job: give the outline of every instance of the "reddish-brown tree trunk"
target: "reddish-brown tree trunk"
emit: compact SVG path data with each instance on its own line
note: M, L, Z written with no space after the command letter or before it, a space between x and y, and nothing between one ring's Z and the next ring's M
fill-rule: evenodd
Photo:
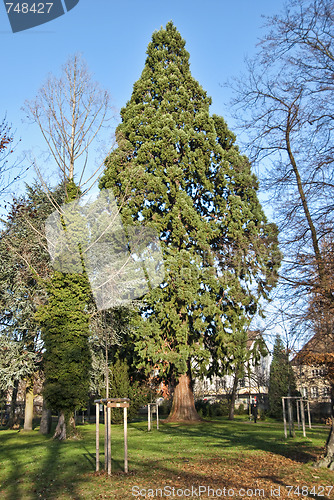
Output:
M173 401L171 411L165 422L196 422L201 421L201 419L197 412L195 408L193 391L192 387L191 378L189 374L184 374L179 377L178 382L175 388L173 397Z

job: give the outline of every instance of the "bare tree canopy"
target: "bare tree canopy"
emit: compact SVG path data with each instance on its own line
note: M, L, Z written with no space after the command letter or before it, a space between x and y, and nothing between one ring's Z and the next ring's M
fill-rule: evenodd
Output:
M11 125L7 121L5 116L0 123L0 198L2 199L12 184L21 177L22 174L30 168L30 166L23 168L21 164L16 160L10 161L17 145L14 140L14 134Z
M83 184L83 179L88 159L88 155L90 147L103 127L107 125L110 115L110 97L107 91L100 88L99 84L94 82L86 63L79 54L75 54L63 66L61 76L50 75L48 79L38 92L36 98L30 101L26 101L24 109L29 119L38 125L64 182L73 180L75 175L80 176L75 180L80 189L93 178L96 172ZM80 172L75 172L75 165L80 159Z
M256 60L248 61L248 75L237 82L235 103L242 121L242 125L250 138L249 145L250 154L253 160L271 159L272 165L263 176L264 186L272 195L270 201L278 217L281 234L281 243L285 252L285 264L282 275L286 283L293 287L298 286L298 294L303 289L308 292L311 285L319 286L319 279L325 289L326 274L321 250L322 240L333 231L334 155L333 138L334 110L334 5L330 0L296 0L290 3L283 14L269 19L267 25L271 27L269 33L260 43L260 50ZM317 285L314 280L314 265L317 271Z
M290 307L287 316L292 320L291 331L299 324L305 328L310 324L312 332L323 340L333 336L334 286L333 276L334 180L334 147L333 138L334 116L334 3L330 0L294 0L287 5L283 13L267 20L268 34L261 42L257 59L248 63L248 75L237 81L235 103L242 115L243 126L250 138L249 148L253 159L258 160L265 158L273 163L264 176L264 185L271 194L270 202L278 218L285 263L281 269L282 296ZM334 470L334 422L327 443L326 458L320 463ZM326 363L328 368L333 365L332 359L315 353L312 362ZM334 370L329 370L332 389L332 408L334 401Z

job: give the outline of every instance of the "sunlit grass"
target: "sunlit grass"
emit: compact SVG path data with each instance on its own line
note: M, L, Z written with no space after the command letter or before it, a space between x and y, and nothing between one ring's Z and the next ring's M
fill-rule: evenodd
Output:
M212 471L222 463L233 471L240 460L253 460L256 467L256 460L261 460L265 463L267 456L291 459L291 466L295 467L304 478L320 484L333 482L333 472L319 470L315 476L312 464L326 441L328 428L322 427L307 430L307 437L303 438L301 431L297 431L297 438L285 440L281 423L261 422L254 424L241 419L231 422L224 419L193 425L161 424L159 432L155 429L148 433L146 422L130 423L128 431L129 455L129 475L123 474L123 432L121 426L112 426L112 476L108 477L102 472L95 475L95 424L79 426L81 439L59 442L39 434L37 429L31 432L0 430L0 498L17 500L43 498L47 499L134 498L130 491L134 484L147 485L154 471L155 481L170 477L182 482L196 481L205 476L202 467L209 467L212 462ZM103 428L101 424L101 469L103 469ZM287 482L288 469L284 473Z

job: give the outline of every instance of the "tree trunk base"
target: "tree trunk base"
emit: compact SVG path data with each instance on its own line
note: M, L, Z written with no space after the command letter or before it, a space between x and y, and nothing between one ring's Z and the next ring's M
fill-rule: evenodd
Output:
M33 383L33 378L29 378L27 382L26 389L25 407L24 422L24 430L27 431L32 431L33 429L33 416L34 404Z
M59 417L58 421L53 438L54 439L62 440L66 440L66 425L65 416L63 412L62 412Z
M74 415L70 415L67 419L62 411L61 413L52 439L65 440L69 438L76 439L79 437L76 429Z
M237 392L238 383L239 379L236 372L234 376L232 392L229 410L228 420L234 420L235 406L235 404Z
M173 398L173 402L172 406L171 411L168 417L165 421L167 423L173 422L188 423L197 423L202 421L196 410L194 402L194 398L190 378L188 374L184 374L179 377L178 383L175 389Z
M48 435L51 432L52 416L51 410L47 408L47 406L45 400L43 400L42 417L41 415L40 427L39 432L44 435Z
M325 448L326 452L325 456L318 461L315 465L315 467L320 468L326 468L333 471L334 469L334 420L332 416L332 424L329 435L327 439L326 446Z
M9 420L8 424L9 428L14 430L19 429L19 425L18 418L16 411L16 407L18 390L18 381L15 381L12 393L12 398L10 408L10 413Z
M332 471L334 471L334 456L331 457L327 456L318 461L315 465L316 468L326 468Z

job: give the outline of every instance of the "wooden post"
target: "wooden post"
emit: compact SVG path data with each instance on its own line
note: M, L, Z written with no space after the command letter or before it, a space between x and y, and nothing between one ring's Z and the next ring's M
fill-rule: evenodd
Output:
M151 406L149 402L148 405L148 431L151 431Z
M105 399L97 400L93 401L96 405L96 472L99 468L99 405L103 403L104 413L104 418L105 430L104 441L105 469L110 477L111 473L111 408L124 408L124 472L128 473L128 456L127 433L127 408L129 405L130 400L127 398L107 398Z
M285 399L286 398L282 397L282 402L283 414L284 430L285 438L287 438L287 425L286 420L285 403Z
M302 399L300 400L301 412L302 426L303 432L303 436L306 437L305 422L305 415L304 404L304 400Z
M104 412L104 427L105 425L104 434L104 469L107 470L108 464L108 432L107 413L107 408L104 404L103 406Z
M124 407L124 472L127 473L128 473L128 455L127 436L127 409L128 408Z
M159 430L159 417L158 408L159 406L157 402L156 405L156 414L157 426L157 430Z
M300 400L296 399L296 403L297 415L297 420L298 430L300 430L300 412L299 414L300 408Z
M287 402L288 406L288 410L289 428L289 433L290 437L295 437L294 424L293 417L293 413L291 397L288 397L288 401Z
M312 429L311 422L310 407L308 399L307 401L307 406L308 416L309 428Z
M108 465L108 475L111 475L111 409L108 405L107 410L107 416L108 436L107 447Z
M99 407L100 407L99 403L96 403L96 472L100 471L99 470Z

